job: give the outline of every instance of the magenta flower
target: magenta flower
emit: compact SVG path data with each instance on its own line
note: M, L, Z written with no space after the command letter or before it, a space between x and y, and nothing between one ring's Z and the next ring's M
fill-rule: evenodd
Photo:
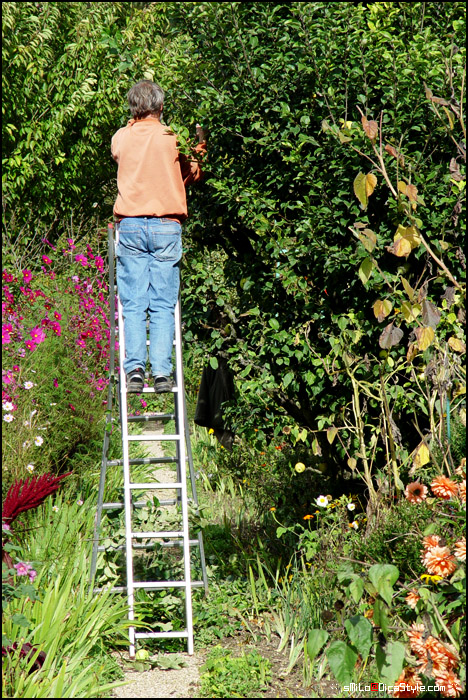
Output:
M23 575L28 575L30 568L31 570L31 565L23 562L19 562L13 566L16 570L18 575L22 576Z
M40 327L35 327L30 331L30 335L33 341L37 344L41 343L45 341L46 337L44 330Z
M54 312L54 316L57 320L61 320L62 319L62 315L56 311Z
M32 272L28 270L24 270L22 274L23 274L23 279L25 284L27 284L31 281L32 277Z
M2 345L4 344L8 344L11 342L11 338L9 330L4 326L2 326Z
M36 349L37 345L33 340L28 340L25 342L25 346L31 351L33 351Z
M54 387L57 388L58 386L58 379L56 378L54 378L53 383Z
M70 238L66 240L68 244L72 250L76 248L76 246L74 244L73 239Z
M76 262L80 262L83 267L87 266L88 262L88 261L87 257L82 254L79 254L75 256L75 260Z
M50 265L52 264L52 260L49 257L45 255L42 256L42 260L46 265Z

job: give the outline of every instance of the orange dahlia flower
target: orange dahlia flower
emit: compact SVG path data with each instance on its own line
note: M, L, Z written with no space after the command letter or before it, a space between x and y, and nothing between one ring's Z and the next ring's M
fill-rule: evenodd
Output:
M415 609L417 604L420 599L420 596L416 589L411 589L407 596L406 596L405 600L407 604L410 608Z
M458 492L458 484L450 479L444 476L439 476L434 479L431 483L431 488L433 492L436 496L445 500L448 500L454 496L456 496Z
M409 502L418 504L427 498L428 490L426 486L422 484L418 481L407 484L405 491L405 497Z
M454 554L457 559L461 561L466 561L466 538L462 538L462 539L455 543L454 550Z
M452 670L445 670L435 675L435 679L437 684L440 688L441 695L444 697L453 697L455 698L461 696L463 689L461 682L457 675Z
M458 484L459 497L463 503L466 503L466 480L463 480L462 482Z
M424 624L418 623L413 623L410 627L406 632L409 639L410 647L412 651L418 655L422 655L425 653L425 649L423 637L425 630Z
M437 535L430 535L423 538L422 543L425 551L426 551L432 547L436 546L440 543L441 537Z
M423 557L423 562L429 573L433 575L438 575L444 577L451 575L457 567L455 558L451 553L448 547L435 546L426 551Z
M397 698L416 697L419 693L422 682L420 677L415 669L411 667L406 667L400 675L396 682L393 696Z

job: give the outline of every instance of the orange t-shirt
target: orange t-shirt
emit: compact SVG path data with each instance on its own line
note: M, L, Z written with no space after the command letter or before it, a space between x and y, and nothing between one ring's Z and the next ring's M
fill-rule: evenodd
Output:
M118 194L114 207L115 218L146 216L173 218L183 221L188 217L185 186L202 179L202 173L198 161L189 159L178 151L176 135L155 117L147 117L142 119L131 119L126 126L118 130L112 138L111 147L112 156L118 162L117 182ZM205 145L200 143L194 151L204 151Z

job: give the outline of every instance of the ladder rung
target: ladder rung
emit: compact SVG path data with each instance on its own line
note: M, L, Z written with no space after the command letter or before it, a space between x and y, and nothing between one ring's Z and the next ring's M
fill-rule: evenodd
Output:
M169 548L174 547L183 547L183 541L177 540L177 541L154 543L132 544L132 549L147 549L155 547L157 545L161 547L165 547ZM115 547L109 547L99 546L97 551L122 551L126 549L126 545L120 545ZM200 544L198 539L196 540L189 540L190 546L196 546Z
M180 588L187 587L187 583L184 581L159 581L155 582L133 582L133 588L143 589L148 590L155 589L176 588Z
M185 582L175 581L169 581L167 582L154 582L150 584L143 582L133 585L134 588L147 589L147 590L169 588L182 587L186 586ZM105 587L101 588L94 588L93 591L94 594L110 590L111 593L118 592L127 592L127 586L122 586L120 587L114 587L110 589ZM197 588L204 587L204 581L191 581L191 588Z
M160 464L178 461L176 457L153 457L149 458L135 458L129 460L129 465L157 464ZM118 460L107 461L107 466L122 466L124 461L120 459Z
M128 416L127 419L128 422L145 422L167 420L175 420L175 414L173 413L166 414L162 413L157 413L155 414L146 414L134 416Z
M168 538L183 538L185 533L178 531L151 531L149 532L132 532L131 535L132 538L159 538L163 539Z
M153 387L144 387L141 393L156 393ZM172 387L174 388L170 389L170 392L162 392L164 393L177 392L177 387Z
M177 434L172 435L154 434L148 434L147 433L140 435L127 435L127 439L134 442L141 441L164 441L173 440L177 441L181 440L181 435Z
M148 482L146 483L134 483L129 485L129 489L138 489L142 490L153 489L173 489L182 488L183 484L180 482L163 483L157 482Z
M120 502L113 503L104 503L102 506L103 509L111 510L112 509L123 509L125 506L125 504ZM166 500L162 500L158 502L160 506L165 506L174 505L177 503L177 499L170 499ZM135 507L147 507L147 501L139 501L131 503ZM188 501L192 501L192 499L188 499Z
M147 639L170 638L187 638L189 633L185 630L186 631L158 632L141 633L135 632L135 639Z

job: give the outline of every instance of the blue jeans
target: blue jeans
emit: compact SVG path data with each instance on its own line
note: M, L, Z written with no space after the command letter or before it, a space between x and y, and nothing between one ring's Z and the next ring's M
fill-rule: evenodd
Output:
M179 292L180 271L179 264L182 254L182 227L178 222L162 218L150 217L127 218L121 220L119 227L119 241L116 249L118 294L123 308L126 353L123 367L126 373L138 368L146 369L147 351L146 319L149 314L150 347L149 358L153 376L161 375L170 376L172 369L172 354L174 335L174 312Z

